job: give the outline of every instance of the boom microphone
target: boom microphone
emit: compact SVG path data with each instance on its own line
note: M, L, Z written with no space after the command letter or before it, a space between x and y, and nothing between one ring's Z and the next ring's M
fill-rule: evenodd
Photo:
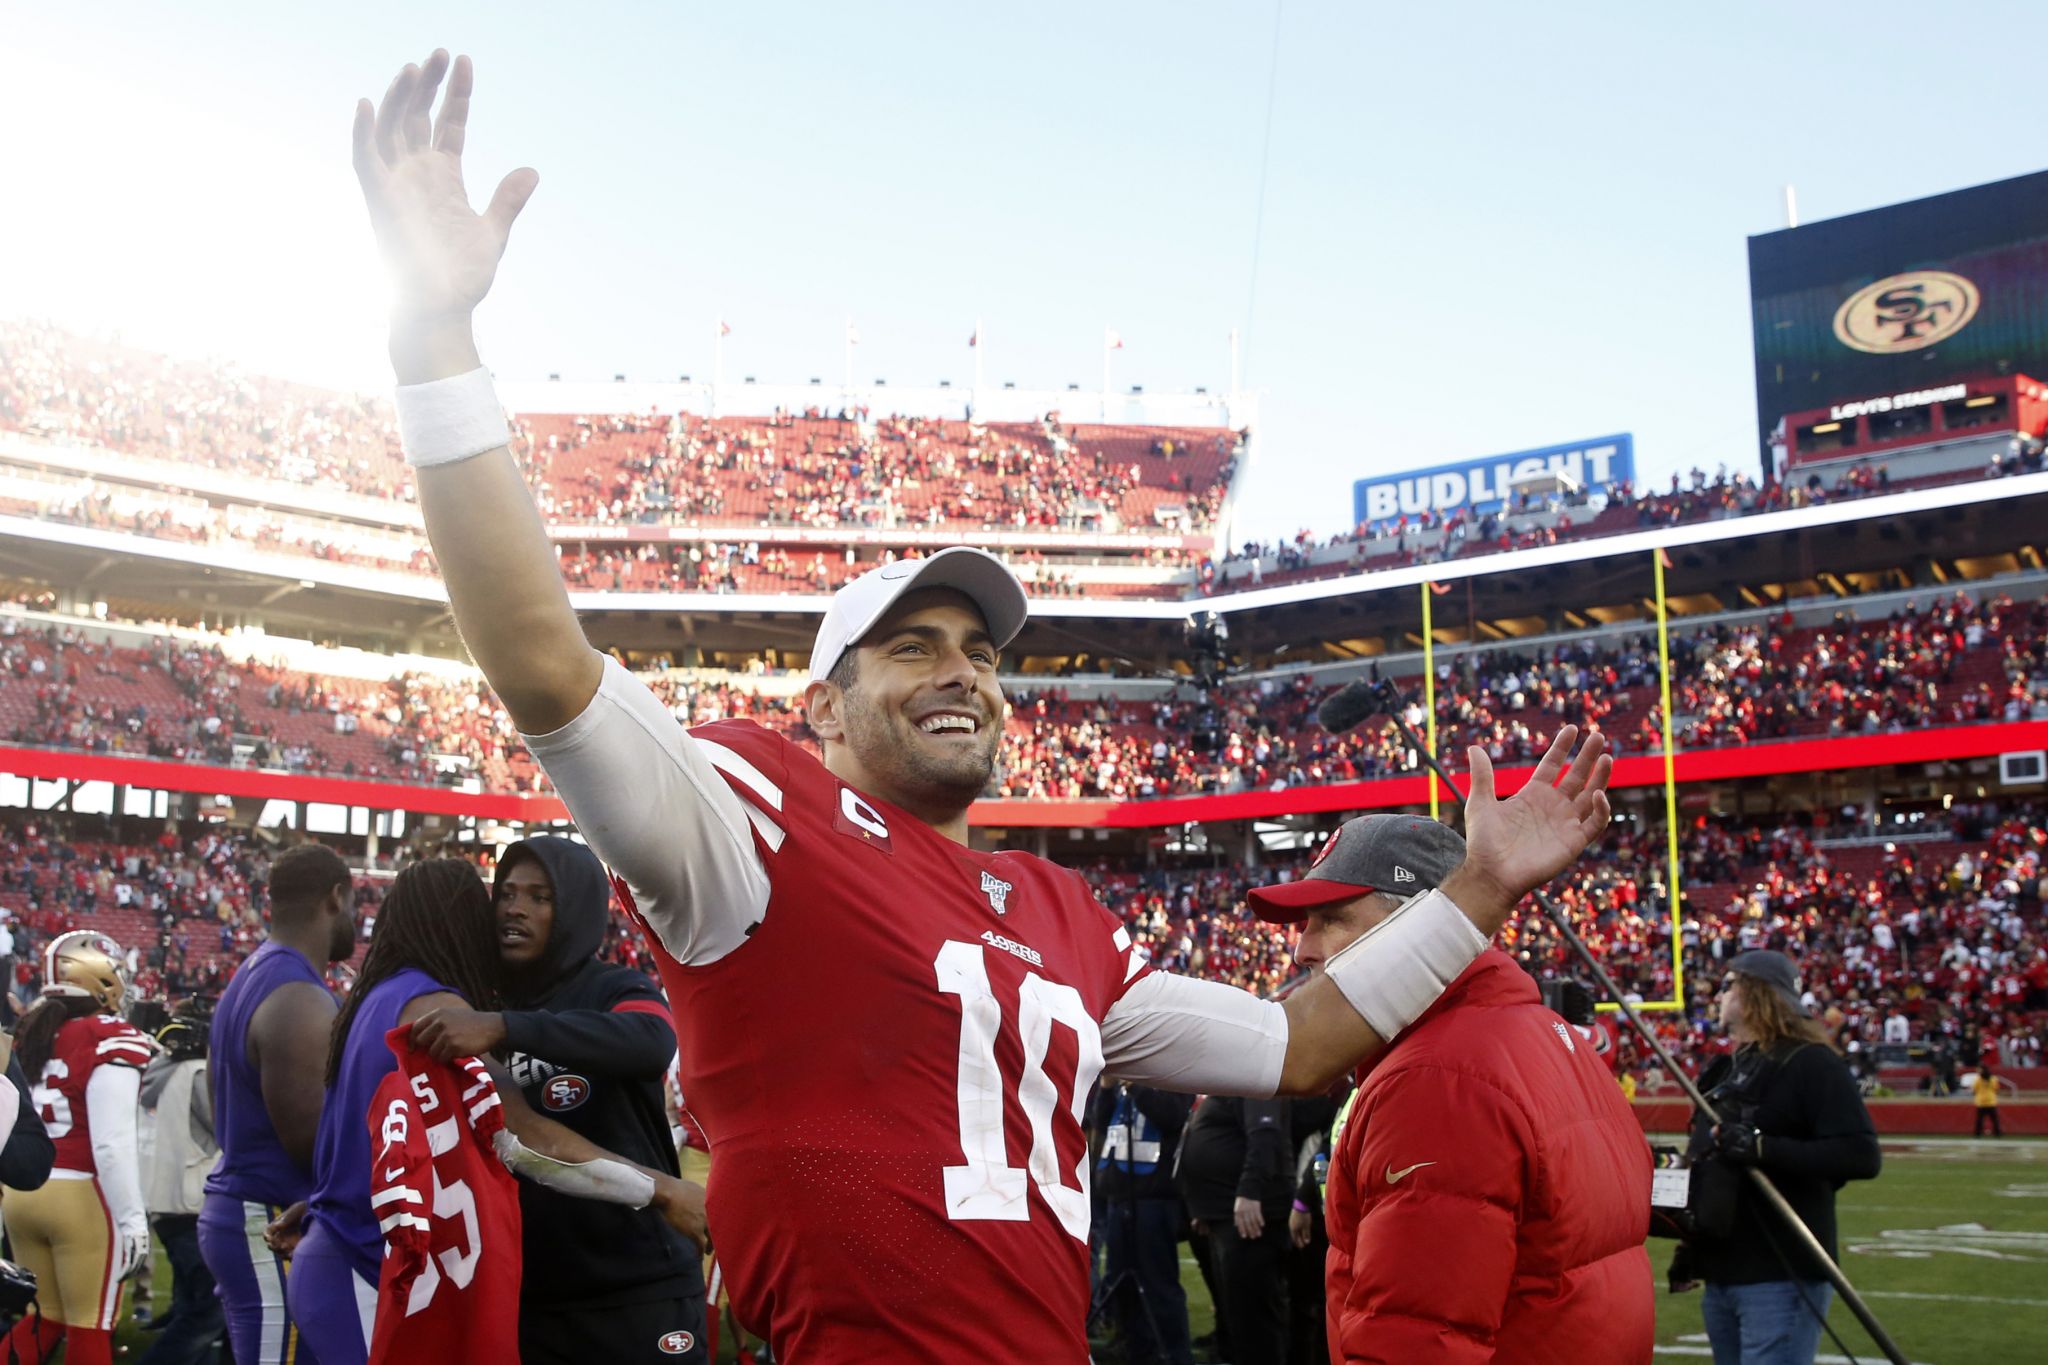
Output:
M1318 706L1317 717L1322 727L1333 735L1342 734L1354 729L1370 717L1386 710L1380 698L1378 683L1358 678L1328 697Z

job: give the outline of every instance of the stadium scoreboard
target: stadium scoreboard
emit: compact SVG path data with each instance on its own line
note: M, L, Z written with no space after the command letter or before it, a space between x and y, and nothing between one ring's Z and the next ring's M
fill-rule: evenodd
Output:
M1748 244L1760 446L1766 476L1774 474L1769 449L1785 441L1785 418L1852 402L1938 394L2017 376L2048 374L2048 172L2037 173L1751 237Z

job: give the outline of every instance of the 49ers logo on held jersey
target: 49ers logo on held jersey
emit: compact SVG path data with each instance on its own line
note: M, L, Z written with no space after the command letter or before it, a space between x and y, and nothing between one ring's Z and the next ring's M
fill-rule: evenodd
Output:
M671 1355L682 1355L691 1351L696 1343L693 1333L682 1330L678 1330L666 1334L659 1339L657 1345L663 1353Z
M587 1101L591 1093L591 1083L580 1075L566 1074L548 1080L542 1092L543 1106L552 1112L563 1112L575 1109Z
M838 805L833 825L838 832L854 837L886 854L893 855L890 834L886 821L879 811L852 788L841 785Z

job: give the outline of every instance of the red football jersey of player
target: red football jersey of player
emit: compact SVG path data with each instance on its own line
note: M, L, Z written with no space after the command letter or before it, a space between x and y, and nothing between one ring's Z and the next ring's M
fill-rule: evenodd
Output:
M32 1088L31 1098L54 1145L54 1168L92 1173L95 1169L86 1089L93 1071L101 1065L120 1065L142 1070L155 1054L156 1046L149 1037L117 1016L102 1014L69 1019L60 1026L49 1058Z
M386 1033L399 1067L381 1083L367 1117L374 1155L370 1181L371 1200L386 1241L370 1355L371 1365L443 1364L517 1360L521 1256L521 1220L516 1180L496 1156L491 1136L504 1127L500 1097L483 1063L469 1057L447 1066L410 1049L408 1024Z
M679 1026L681 1090L712 1144L708 1214L739 1321L774 1343L778 1357L816 1364L887 1359L1086 1361L1088 1164L1081 1114L1103 1061L1099 1021L1147 968L1125 932L1077 875L1030 854L974 852L953 842L906 811L847 787L797 744L745 720L692 729L749 812L771 893L764 919L739 948L702 966L658 955Z

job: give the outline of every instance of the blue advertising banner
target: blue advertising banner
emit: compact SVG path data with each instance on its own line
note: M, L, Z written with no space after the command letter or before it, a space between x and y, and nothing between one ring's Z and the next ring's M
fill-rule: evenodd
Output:
M1354 485L1354 519L1357 524L1380 523L1405 515L1413 517L1425 512L1445 514L1465 508L1476 515L1501 511L1516 484L1552 472L1562 472L1586 492L1601 492L1634 478L1632 434L1624 433L1580 442L1477 459L1394 476L1357 480Z

